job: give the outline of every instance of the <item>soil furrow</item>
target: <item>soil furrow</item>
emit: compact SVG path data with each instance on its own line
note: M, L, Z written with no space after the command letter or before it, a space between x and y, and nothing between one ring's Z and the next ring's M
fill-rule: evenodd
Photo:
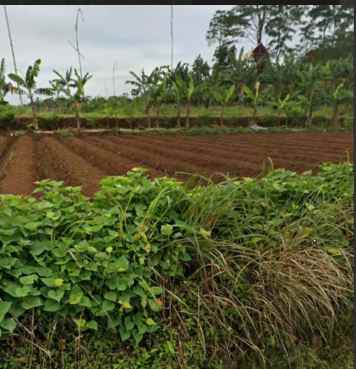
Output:
M43 137L38 143L38 150L41 154L40 161L41 161L40 165L42 169L41 174L41 179L50 178L63 181L65 184L73 186L81 186L83 193L89 196L93 195L98 190L100 181L105 175L105 173L92 165L80 156L74 153L59 141L52 137Z
M14 142L6 159L6 163L2 169L4 176L0 183L0 193L4 194L27 195L31 194L35 187L35 181L37 180L36 169L34 154L34 144L31 136L22 136Z

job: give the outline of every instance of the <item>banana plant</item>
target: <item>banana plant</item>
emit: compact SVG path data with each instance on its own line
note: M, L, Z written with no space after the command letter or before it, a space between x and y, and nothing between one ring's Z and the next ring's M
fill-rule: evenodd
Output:
M71 89L72 79L73 70L70 67L63 75L56 70L53 70L53 73L58 77L51 80L50 83L53 93L56 95L57 101L62 93L63 94L67 100L69 104L70 104L73 98Z
M318 91L320 91L321 84L320 75L320 66L311 64L307 65L308 66L303 66L299 69L297 74L298 80L298 88L301 95L301 100L304 101L304 112L306 119L306 125L311 126L312 122L314 109L316 105L318 96Z
M40 71L41 59L37 59L34 64L29 66L25 74L22 78L19 74L11 73L7 76L18 85L13 89L18 93L23 94L27 96L30 102L32 111L33 119L33 123L35 130L38 130L38 122L37 111L35 101L35 94L44 94L46 89L37 89L37 78Z
M76 77L71 79L71 83L69 85L70 87L75 89L75 91L72 97L73 103L74 103L76 120L77 124L77 129L80 130L81 128L80 112L81 104L85 97L85 92L84 88L88 81L92 78L91 74L87 73L83 76L81 76L77 69L74 69L74 76Z
M157 86L162 82L164 74L164 69L167 67L156 67L150 74L146 74L143 69L140 76L130 70L129 74L134 78L125 82L135 87L131 91L131 95L142 98L144 102L144 113L147 118L147 122L148 128L151 128L151 110L155 104L157 96L158 91Z
M6 82L5 67L5 60L6 59L2 58L0 64L0 106L3 105L7 105L8 103L9 102L5 101L5 98L8 93L13 91L13 87L11 83Z
M191 73L189 73L189 78L186 84L185 85L185 94L186 114L186 120L185 124L186 128L190 128L190 124L191 104L193 96L195 90L195 86L193 78Z
M63 75L56 70L53 70L53 73L59 78L54 78L51 82L57 94L63 93L67 98L71 99L72 97L71 91L72 77L73 72L72 68L71 68L66 71L64 75Z
M352 101L353 95L351 90L346 88L345 87L345 81L342 81L331 94L330 97L332 104L333 108L333 112L331 121L335 127L338 127L339 119L339 115L340 105L344 103L351 103Z
M280 97L275 101L275 105L277 109L278 123L278 125L282 125L282 113L286 113L285 112L288 107L288 103L290 102L291 96L290 94L287 94L284 98Z
M235 85L231 85L227 90L224 86L218 86L214 88L212 92L216 102L221 106L220 115L220 127L224 127L224 114L226 106L233 100L235 93L235 89L236 89Z
M182 104L184 100L184 92L185 90L184 83L183 79L179 76L177 76L173 82L173 92L175 99L176 103L177 115L176 117L177 121L177 128L181 128L181 118Z
M252 119L254 123L257 115L257 111L260 100L260 82L258 81L255 83L254 90L250 89L247 85L243 85L242 88L243 92L251 102L253 107L253 112Z

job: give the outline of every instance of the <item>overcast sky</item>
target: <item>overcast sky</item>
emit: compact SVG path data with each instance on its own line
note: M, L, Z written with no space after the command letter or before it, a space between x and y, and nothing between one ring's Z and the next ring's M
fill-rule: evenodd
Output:
M170 6L92 6L82 5L84 21L79 24L80 47L84 56L83 71L93 73L94 77L88 84L87 94L91 96L99 95L106 96L113 94L112 70L114 61L118 63L118 72L117 93L127 92L129 88L125 83L129 76L128 72L132 70L138 72L143 68L148 72L156 65L170 64ZM39 57L43 60L39 81L39 87L45 87L52 76L52 70L65 71L70 65L77 67L77 56L68 41L74 41L74 24L77 6L45 6L24 5L7 7L13 36L18 68L23 73L29 64ZM210 20L216 10L232 8L229 6L211 6L198 5L194 6L174 6L174 62L181 60L191 63L199 53L210 62L215 47L209 47L205 38ZM0 58L5 56L8 72L12 71L12 62L3 9L0 11Z

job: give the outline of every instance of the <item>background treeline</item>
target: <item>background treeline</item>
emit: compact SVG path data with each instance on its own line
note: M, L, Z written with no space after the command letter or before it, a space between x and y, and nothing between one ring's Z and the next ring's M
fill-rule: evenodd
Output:
M351 8L339 5L278 5L237 5L226 11L217 11L211 20L206 35L207 41L216 47L211 65L199 55L191 65L182 61L178 62L173 68L167 65L155 67L151 72L130 72L131 77L126 83L132 87L130 93L106 98L85 96L84 87L92 75L82 75L71 68L64 72L53 71L55 75L46 88L37 88L36 83L40 62L36 62L23 77L9 74L10 82L6 80L4 61L0 71L0 100L4 105L6 93L21 93L26 94L30 103L28 107L17 108L17 114L27 114L30 106L36 127L37 112L52 112L58 114L76 114L78 129L80 125L79 112L119 117L146 116L148 128L162 116L176 116L177 127L190 126L190 115L203 115L205 110L213 110L222 126L227 111L237 116L247 112L255 119L259 111L276 115L279 123L285 118L300 117L304 123L311 124L315 111L325 110L325 114L337 127L341 113L351 114L352 88L352 37L353 13ZM252 52L246 53L243 45L251 47Z

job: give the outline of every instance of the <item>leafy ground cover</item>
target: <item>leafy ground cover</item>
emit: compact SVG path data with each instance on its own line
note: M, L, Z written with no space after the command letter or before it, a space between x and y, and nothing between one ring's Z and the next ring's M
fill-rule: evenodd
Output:
M102 180L100 189L92 199L86 198L77 187L66 187L62 183L49 180L40 182L32 197L5 195L0 196L0 368L11 368L166 368L333 368L343 360L345 368L351 367L350 324L352 278L350 241L352 237L352 165L322 165L318 174L305 173L301 175L285 170L274 170L261 179L229 179L222 183L194 187L166 177L150 180L142 169L131 170L126 176L108 177Z

